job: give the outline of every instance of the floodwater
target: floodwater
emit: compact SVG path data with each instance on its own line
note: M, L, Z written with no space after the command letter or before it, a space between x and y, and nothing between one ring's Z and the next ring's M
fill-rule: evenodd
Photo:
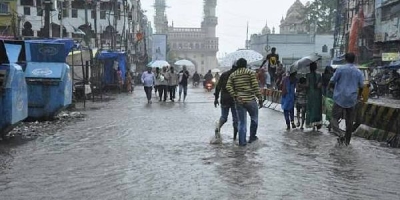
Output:
M290 132L286 132L282 113L267 109L261 109L258 135L260 140L243 148L232 142L232 130L230 121L222 130L223 144L211 146L210 141L214 133L214 122L219 116L219 109L214 108L212 93L207 93L200 89L191 89L186 103L159 103L155 98L152 105L147 105L142 88L137 87L133 96L122 94L113 101L102 103L102 109L86 111L86 120L63 128L49 136L42 136L34 140L28 141L16 139L0 143L0 199L12 200L53 199L63 200L92 199L100 200L117 199L363 199L400 199L400 150L387 148L375 142L355 137L349 147L337 146L335 137L327 133L294 130Z

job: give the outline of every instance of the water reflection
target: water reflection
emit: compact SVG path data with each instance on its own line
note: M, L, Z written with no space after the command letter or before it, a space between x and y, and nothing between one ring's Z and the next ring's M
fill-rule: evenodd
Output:
M213 148L215 152L214 162L215 162L216 171L219 175L222 181L228 184L227 185L226 192L228 192L231 199L247 199L256 194L263 188L263 182L262 175L259 171L263 168L263 164L260 161L257 152L258 148L255 148L256 144L254 144L255 146L240 147L234 144L230 144L218 145Z

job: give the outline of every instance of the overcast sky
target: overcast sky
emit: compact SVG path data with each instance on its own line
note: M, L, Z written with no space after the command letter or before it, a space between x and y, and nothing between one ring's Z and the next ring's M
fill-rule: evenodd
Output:
M225 53L229 53L245 46L247 20L249 23L249 35L256 33L260 33L267 20L270 28L275 27L277 33L279 33L279 26L282 16L286 16L286 13L289 8L296 0L217 0L217 15L219 23L217 27L217 37L219 37L219 57ZM167 13L169 24L173 21L175 27L200 27L203 15L203 0L167 0ZM141 0L143 9L147 11L146 14L151 22L153 23L154 11L153 5L155 0ZM304 5L309 0L301 0Z

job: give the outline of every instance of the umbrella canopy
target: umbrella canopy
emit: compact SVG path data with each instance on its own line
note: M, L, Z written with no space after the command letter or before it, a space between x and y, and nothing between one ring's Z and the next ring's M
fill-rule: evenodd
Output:
M214 73L220 73L222 71L220 69L214 68L216 69L212 69L211 72Z
M245 50L239 50L229 54L223 59L221 63L220 63L222 67L231 67L238 59L243 58L247 60L247 63L251 63L262 60L263 58L263 56L259 53L253 50L243 49Z
M174 63L176 65L180 66L195 67L194 63L191 62L191 61L183 59L184 60L179 60Z
M293 64L293 69L291 66L291 71L295 71L293 70L300 71L305 71L307 70L309 65L312 63L322 59L322 57L318 55L311 55L302 58L294 63Z
M166 66L170 66L170 65L167 61L163 60L157 60L155 61L150 62L147 66L149 67L156 68L158 68L156 67L161 68Z

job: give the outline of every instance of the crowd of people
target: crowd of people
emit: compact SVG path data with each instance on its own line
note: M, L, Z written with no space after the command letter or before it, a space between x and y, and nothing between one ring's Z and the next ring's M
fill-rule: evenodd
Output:
M159 95L159 101L163 101L166 102L169 95L169 97L171 102L174 102L176 98L176 89L178 88L179 97L177 101L182 101L182 92L183 94L183 101L185 101L187 97L188 83L189 78L190 74L185 65L180 72L176 73L174 67L168 67L166 66L161 69L160 68L156 68L154 73L151 67L148 67L147 71L142 73L141 77L141 81L144 87L144 88L148 102L148 104L152 104L152 91L154 87L155 95Z
M220 137L220 130L227 121L230 111L232 115L234 141L238 137L240 147L257 140L258 116L258 109L263 107L263 103L266 99L266 89L276 89L282 92L281 102L287 130L294 129L298 127L303 130L305 126L314 130L322 129L323 96L333 99L334 103L330 120L331 129L339 136L339 140L347 145L350 143L353 127L354 109L361 97L364 79L360 70L354 64L356 55L348 52L345 56L346 64L334 70L328 66L322 74L317 72L318 64L313 61L309 66L309 73L304 75L298 74L298 70L294 65L285 70L279 62L279 56L273 47L272 53L267 55L265 60L256 72L248 68L246 59L241 58L234 63L231 69L217 76L213 76L210 70L204 77L205 82L218 78L214 94L215 98L214 103L215 107L221 105L221 115L215 131L216 137ZM182 70L176 73L174 67L156 68L154 73L151 67L141 75L141 78L149 105L152 103L152 93L153 87L160 101L167 101L168 97L173 103L175 100L176 88L180 88L178 101L181 101L183 93L183 102L187 97L188 82L190 75L187 69L184 65ZM346 122L346 131L342 132L339 128L338 121L343 118ZM247 127L247 114L250 114L250 137L246 141ZM202 77L196 72L193 76L193 85L198 84ZM295 118L295 108L297 112L297 125Z
M219 137L220 130L227 120L229 112L231 109L233 124L234 141L239 134L239 145L244 147L247 143L246 138L246 126L247 112L251 118L249 143L257 140L258 114L258 107L262 107L265 100L265 96L266 88L275 88L282 91L281 105L284 112L284 116L287 130L299 127L303 130L305 123L306 128L321 129L323 118L322 116L323 110L322 104L324 96L332 98L334 102L330 124L333 130L339 137L339 141L347 145L350 143L353 126L354 110L361 97L364 79L360 70L354 64L356 56L352 53L346 53L345 58L347 64L338 68L334 71L331 67L327 67L322 75L317 72L318 65L315 61L309 65L310 72L303 76L299 76L297 68L293 66L280 76L279 58L274 47L272 53L268 55L257 73L247 68L247 61L244 59L239 59L229 72L223 72L216 86L214 106L221 105L221 116L219 120L219 124L216 129L216 137ZM346 120L346 130L343 134L339 128L338 123L340 119ZM295 107L297 111L297 125L295 122Z

